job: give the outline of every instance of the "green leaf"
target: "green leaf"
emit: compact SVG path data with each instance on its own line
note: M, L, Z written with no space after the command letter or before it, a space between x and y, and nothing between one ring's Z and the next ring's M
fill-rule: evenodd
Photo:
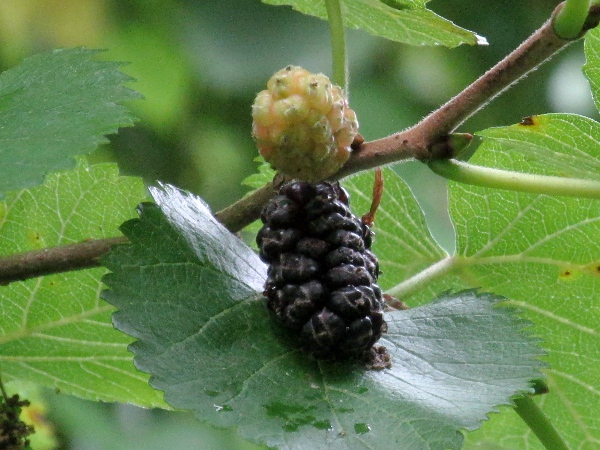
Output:
M592 95L597 109L600 109L600 29L597 27L590 30L585 34L584 43L584 50L586 58L586 62L583 67L583 72L590 84Z
M488 153L486 165L494 167L509 167L519 172L585 179L600 180L600 124L589 118L572 114L546 114L526 118L521 123L506 127L490 128L476 134L485 138L478 151Z
M132 356L126 348L132 340L113 328L111 318L114 308L98 298L102 287L101 278L106 272L104 267L41 277L0 287L0 300L2 307L0 318L0 366L3 380L24 380L59 389L63 392L94 400L127 402L143 406L165 406L159 393L149 387L146 375L134 369ZM43 248L118 235L118 225L131 217L138 202L145 197L145 189L139 178L119 177L116 164L89 166L81 162L75 171L50 174L43 185L29 190L9 193L5 202L0 202L0 255L8 255Z
M600 402L600 374L595 368L600 362L597 351L599 338L600 304L597 293L600 289L600 204L597 200L547 196L489 189L450 182L450 209L457 236L457 254L453 272L464 280L454 288L480 287L511 299L508 303L520 308L524 317L535 323L534 333L544 339L551 368L545 371L550 392L538 401L542 409L559 430L571 448L581 448L588 444L600 442L600 420L597 414L590 414ZM473 163L502 169L545 174L563 171L580 176L597 177L592 168L598 165L597 124L587 119L557 115L534 117L534 130L519 126L488 130L482 133L486 138L472 159ZM471 439L477 442L489 441L502 443L513 449L541 448L534 435L511 411L506 411L485 426L485 433L476 433ZM546 166L542 163L544 153L555 155Z
M375 234L373 250L377 254L382 272L379 283L384 290L388 290L423 270L432 265L449 257L435 241L428 230L423 212L405 182L391 169L383 167L384 189L382 201L376 213L374 230ZM350 192L352 211L359 217L369 211L372 198L371 194L374 180L372 172L346 178L342 184ZM427 289L417 297L411 298L411 306L429 301L440 292L448 289L452 284L436 284Z
M0 76L0 199L6 190L19 189L39 184L48 172L74 167L75 163L71 156L89 153L106 140L104 135L117 132L118 127L131 125L135 119L117 102L140 97L133 91L122 86L131 79L117 70L119 63L93 60L98 51L78 48L41 53L27 59L20 65L4 72Z
M463 44L486 44L485 39L468 30L461 28L421 6L425 2L419 1L410 1L402 2L404 6L397 10L399 2L394 2L396 7L389 6L383 2L368 0L342 0L342 4L346 25L353 28L358 28L377 36L411 45L443 45L449 47L454 47ZM327 20L327 14L324 2L320 0L263 0L264 3L275 5L289 5L299 12Z
M443 295L428 306L386 315L390 330L382 341L392 355L392 369L379 371L367 370L359 364L316 361L304 355L297 343L274 323L261 296L266 269L254 253L215 220L201 200L167 186L151 192L159 205L144 204L140 220L130 222L122 229L133 244L113 249L104 262L113 272L104 278L110 289L104 296L120 310L114 315L115 326L138 339L132 346L138 367L152 374L151 384L165 392L165 398L173 407L193 410L199 418L220 426L237 426L246 438L280 448L405 448L458 449L462 444L461 428L474 429L496 405L509 403L511 397L528 389L530 380L541 375L536 369L542 364L534 359L542 354L535 340L522 333L525 324L509 309L496 307L501 298L471 291Z

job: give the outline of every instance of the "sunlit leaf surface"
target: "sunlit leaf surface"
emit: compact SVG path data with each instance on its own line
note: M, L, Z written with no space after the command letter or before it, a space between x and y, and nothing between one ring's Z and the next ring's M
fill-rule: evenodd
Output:
M0 365L3 381L17 380L30 381L87 399L126 402L148 407L165 406L159 393L149 387L146 374L140 372L134 367L132 355L127 348L132 339L113 329L111 317L114 308L99 298L103 286L100 278L107 272L103 267L41 277L0 287L0 302L2 309L0 316ZM42 186L10 194L0 205L0 255L7 255L59 245L80 242L86 239L103 238L119 235L118 226L135 213L135 205L145 197L144 187L139 179L118 176L116 165L108 164L88 166L82 162L75 171L51 174Z

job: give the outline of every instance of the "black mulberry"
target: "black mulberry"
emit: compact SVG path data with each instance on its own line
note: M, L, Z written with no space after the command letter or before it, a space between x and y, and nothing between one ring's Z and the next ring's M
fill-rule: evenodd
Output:
M285 327L298 333L303 346L317 357L333 358L360 357L368 352L387 329L383 316L384 303L381 290L376 283L379 273L377 258L371 251L371 232L368 226L350 212L347 193L336 183L323 182L314 184L297 181L282 185L278 195L265 207L261 216L264 226L256 236L261 258L270 265L265 290L268 306Z

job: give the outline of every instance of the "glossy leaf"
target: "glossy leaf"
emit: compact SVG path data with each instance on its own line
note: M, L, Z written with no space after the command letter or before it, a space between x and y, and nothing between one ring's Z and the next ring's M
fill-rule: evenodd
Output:
M424 8L421 1L388 2L391 6L383 2L368 0L343 0L342 4L346 25L353 28L358 28L377 36L411 45L443 45L449 47L454 47L463 44L486 44L485 39L465 29L459 27L447 20ZM299 12L323 19L328 19L324 0L263 0L264 3L275 5L289 5Z
M541 363L534 358L542 354L535 341L521 330L527 324L516 317L511 309L495 307L502 298L470 291L444 295L428 305L407 311L396 311L386 316L390 330L382 341L392 356L393 368L380 371L366 370L362 364L316 361L306 355L291 336L281 330L269 314L261 294L266 267L251 250L218 223L199 199L168 186L152 192L158 205L144 204L140 220L129 221L122 229L133 244L113 250L104 262L113 272L104 278L110 289L104 297L120 310L115 314L115 325L138 340L132 346L138 367L152 374L151 384L165 392L165 398L173 407L193 410L199 418L221 426L237 426L245 437L271 446L296 449L390 447L444 449L461 447L460 428L474 429L496 405L509 403L511 397L528 389L529 380L538 376Z
M119 63L93 60L98 51L79 48L52 51L39 54L27 59L20 65L0 74L0 198L6 190L19 189L40 184L48 172L74 167L75 161L72 156L89 153L106 140L104 135L117 132L118 127L131 125L134 119L119 102L140 96L122 85L131 79L118 71Z
M106 271L103 267L41 277L0 287L0 301L2 308L0 319L0 364L3 381L17 380L33 382L87 399L126 402L148 407L165 406L159 393L149 387L146 375L134 368L132 354L126 349L131 339L113 328L111 318L114 308L98 298L102 287L101 278ZM132 216L136 204L145 197L144 185L138 179L118 176L118 169L112 164L89 166L81 162L75 171L51 174L41 187L8 194L6 201L0 203L0 255L7 255L93 239L118 235L118 225Z

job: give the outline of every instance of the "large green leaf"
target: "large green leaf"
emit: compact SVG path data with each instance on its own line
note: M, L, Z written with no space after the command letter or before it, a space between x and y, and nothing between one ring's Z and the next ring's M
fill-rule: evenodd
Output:
M412 45L443 45L449 47L454 47L463 44L485 44L485 39L469 31L459 27L429 10L425 9L422 1L416 1L390 2L394 7L382 2L374 0L342 0L343 11L345 15L345 21L348 26L364 30L376 36ZM263 0L264 3L275 5L290 5L299 12L327 20L327 13L324 0Z
M75 163L71 156L89 153L106 140L104 135L116 132L118 127L132 125L134 118L117 102L140 97L133 91L126 88L122 84L131 79L117 70L119 63L93 60L98 51L78 48L45 52L26 59L21 65L0 74L0 199L6 190L19 189L39 184L48 172L74 167Z
M533 359L542 353L534 340L521 333L525 324L508 309L495 307L501 298L472 291L444 295L428 305L408 311L396 311L386 315L390 330L382 341L392 356L393 368L380 371L367 370L359 364L316 361L304 355L297 343L272 321L261 293L267 268L250 249L218 223L199 199L168 186L152 192L158 205L143 204L140 220L129 221L122 229L133 245L115 248L104 261L113 272L104 278L110 288L104 297L120 309L114 316L115 326L138 339L132 346L138 367L152 374L151 384L165 392L165 399L174 407L194 410L199 418L221 426L238 426L246 438L281 448L407 448L456 449L462 445L461 428L474 429L496 405L509 403L511 397L528 389L529 380L539 375L540 362Z
M0 287L0 300L2 307L0 318L0 369L4 381L24 380L59 389L63 392L94 400L127 402L145 406L165 406L159 393L149 387L146 375L136 370L127 347L132 340L113 328L111 318L114 308L98 298L102 287L101 278L106 272L104 267L41 277ZM74 243L93 238L104 238L118 235L118 225L132 216L136 204L145 197L145 188L139 179L118 176L117 166L111 164L88 166L81 162L75 171L51 174L41 186L28 190L9 193L5 202L0 203L0 255L8 255L57 245Z
M600 374L596 369L600 361L599 331L600 305L597 293L600 289L600 203L596 200L518 193L464 185L451 182L450 187L450 208L457 235L457 254L452 272L464 280L457 287L476 286L510 298L509 304L519 306L524 316L535 323L535 333L544 339L551 368L546 371L550 393L539 400L541 407L564 436L572 448L595 448L600 442L600 418L594 412L600 403ZM598 178L598 125L589 119L564 115L534 116L532 128L521 125L487 130L479 134L485 137L471 161L475 164L508 170L557 175L561 173L588 178ZM485 432L478 432L468 438L473 442L497 442L510 449L542 448L537 439L512 411L505 411L485 426Z

